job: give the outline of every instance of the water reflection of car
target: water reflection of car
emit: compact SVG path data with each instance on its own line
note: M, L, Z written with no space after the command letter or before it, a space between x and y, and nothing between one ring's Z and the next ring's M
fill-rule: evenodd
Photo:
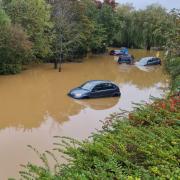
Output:
M119 97L115 98L111 97L113 98L109 98L93 99L87 99L82 101L76 100L75 102L87 108L90 108L94 110L103 110L107 109L105 110L112 108L117 105L120 99Z
M142 66L136 65L136 66L139 70L147 72L151 72L155 70L155 67L153 66Z
M118 63L121 64L121 63L132 64L134 63L134 56L133 56L129 54L125 55L120 55L118 59Z
M100 80L91 80L93 81L88 81L79 87L76 88L71 90L68 94L71 97L77 99L95 98L106 97L112 97L119 96L121 95L119 87L117 85L110 81Z
M157 65L161 65L161 61L160 58L154 57L145 57L141 59L139 60L141 61L136 62L136 65L141 66L146 66Z

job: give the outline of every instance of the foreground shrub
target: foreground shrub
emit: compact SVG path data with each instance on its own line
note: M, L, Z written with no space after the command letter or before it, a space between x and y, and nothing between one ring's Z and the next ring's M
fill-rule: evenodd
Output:
M44 167L40 167L35 165L29 164L25 167L25 171L21 172L20 171L22 178L27 179L31 178L40 180L45 179L55 180L58 179L75 179L79 180L92 179L102 180L111 179L178 179L180 176L179 160L180 150L180 96L176 95L166 100L157 100L152 104L140 105L130 114L128 118L123 118L123 120L119 114L112 115L104 124L102 131L94 135L92 139L81 142L68 138L60 138L61 142L56 144L57 146L56 150L65 154L70 158L68 165L60 165L53 154L54 153L48 152L45 154L38 154L44 163ZM55 160L56 164L53 171L49 167L47 159L47 153Z
M10 23L10 19L6 14L5 12L1 7L0 5L0 24L1 28L3 26L9 25Z
M0 27L0 74L14 74L19 73L22 69L23 64L28 64L30 60L31 56L31 44L28 39L28 38L25 33L20 26L14 25L15 26L7 25L9 26Z

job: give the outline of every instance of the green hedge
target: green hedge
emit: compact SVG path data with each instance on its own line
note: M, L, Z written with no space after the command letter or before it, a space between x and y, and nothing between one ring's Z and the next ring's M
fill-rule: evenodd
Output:
M180 91L180 75L178 75L178 77L177 75L173 81L173 86L172 87L174 91Z
M71 159L68 165L59 165L57 161L54 171L49 168L47 159L47 154L56 159L50 151L46 154L39 155L44 163L44 167L39 167L35 165L29 164L25 167L25 171L21 172L21 176L25 179L31 178L34 179L42 180L46 179L51 180L61 179L66 180L84 180L89 179L96 180L122 179L126 180L137 179L178 179L180 176L179 160L180 150L180 96L175 96L165 100L156 100L153 104L144 106L145 105L138 105L134 112L129 114L129 118L121 118L119 114L112 115L103 126L103 131L100 132L94 135L92 139L81 142L68 138L60 138L60 142L55 149L66 154ZM66 147L63 150L62 147Z

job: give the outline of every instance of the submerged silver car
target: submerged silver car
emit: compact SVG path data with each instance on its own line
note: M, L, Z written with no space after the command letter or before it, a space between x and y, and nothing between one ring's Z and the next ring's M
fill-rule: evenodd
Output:
M157 65L161 65L161 59L157 57L145 57L141 59L137 62L136 61L136 65L143 66Z

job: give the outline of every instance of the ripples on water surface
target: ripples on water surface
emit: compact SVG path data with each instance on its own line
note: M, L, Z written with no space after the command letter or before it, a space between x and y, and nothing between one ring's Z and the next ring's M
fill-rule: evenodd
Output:
M39 163L39 160L33 152L27 148L28 143L42 151L52 149L53 135L68 136L80 139L86 138L97 128L101 127L99 120L102 120L110 114L121 109L132 109L132 102L148 101L150 95L158 97L164 94L168 84L168 77L164 74L162 65L146 69L142 69L129 65L118 65L113 56L103 55L98 56L91 56L85 59L84 63L75 63L63 64L63 71L60 73L52 69L53 64L47 64L35 66L18 75L12 76L0 76L0 179L7 179L7 177L17 177L17 173L19 169L19 164L25 164L29 161ZM78 86L88 80L95 80L93 79L111 80L119 84L121 90L122 96L118 98L91 99L87 100L75 100L70 98L66 95L69 90ZM137 58L154 54L154 52L148 53L142 50L131 50L131 53Z

